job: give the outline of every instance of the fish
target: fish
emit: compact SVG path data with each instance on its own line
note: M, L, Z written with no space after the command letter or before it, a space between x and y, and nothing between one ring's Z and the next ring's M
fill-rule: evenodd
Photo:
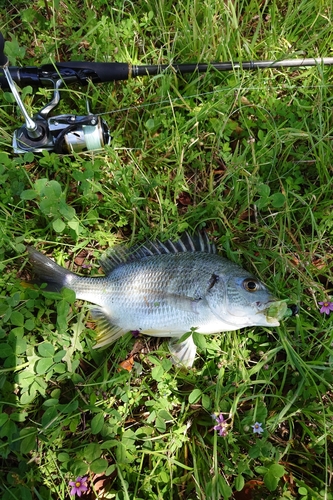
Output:
M274 327L279 325L281 319L288 315L287 300L276 299L261 281L238 265L217 253L215 244L211 243L206 233L184 234L176 241L148 241L144 244L131 247L115 246L100 261L104 275L100 277L83 277L59 265L33 247L28 247L29 258L38 282L47 284L47 290L58 291L65 287L74 291L77 299L92 303L91 313L98 326L95 348L107 346L128 332L133 331L155 337L169 337L168 346L175 364L190 368L194 362L197 349L193 339L193 332L200 334L216 334L256 326Z

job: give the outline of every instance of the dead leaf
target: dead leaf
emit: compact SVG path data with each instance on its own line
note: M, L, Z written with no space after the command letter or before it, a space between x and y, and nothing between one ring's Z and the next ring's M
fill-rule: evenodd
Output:
M179 194L178 199L179 203L185 206L191 205L192 204L192 200L190 195L188 193L184 192L183 192Z
M130 357L123 361L119 364L119 367L118 371L121 371L121 369L127 370L127 371L131 372L133 368L134 364L134 358L135 357L131 356Z
M252 500L254 491L253 490L263 485L263 481L259 480L251 480L246 483L245 483L244 487L241 491L237 491L233 493L233 496L235 500Z

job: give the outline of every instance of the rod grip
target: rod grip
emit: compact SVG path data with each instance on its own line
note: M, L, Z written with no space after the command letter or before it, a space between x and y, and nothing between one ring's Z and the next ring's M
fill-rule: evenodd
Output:
M1 67L5 66L8 61L8 59L5 55L4 53L4 49L5 41L2 33L0 31L0 67Z
M120 80L127 80L129 77L129 65L126 63L101 63L95 62L76 61L72 62L66 62L56 63L56 66L61 76L67 70L71 70L76 76L78 80L84 82L90 79L95 82L110 82Z

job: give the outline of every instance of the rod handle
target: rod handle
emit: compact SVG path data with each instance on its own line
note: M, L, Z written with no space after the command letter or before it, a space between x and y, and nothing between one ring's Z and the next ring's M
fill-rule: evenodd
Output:
M4 53L4 49L5 41L2 33L0 31L0 67L4 67L7 64L8 60L8 59Z

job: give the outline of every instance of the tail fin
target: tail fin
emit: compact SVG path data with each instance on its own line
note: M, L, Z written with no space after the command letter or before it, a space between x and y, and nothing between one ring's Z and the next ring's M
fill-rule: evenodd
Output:
M27 247L29 255L30 261L32 264L37 283L41 284L46 282L48 291L60 291L63 287L72 288L71 283L76 276L74 273L60 266L50 259L32 247Z

